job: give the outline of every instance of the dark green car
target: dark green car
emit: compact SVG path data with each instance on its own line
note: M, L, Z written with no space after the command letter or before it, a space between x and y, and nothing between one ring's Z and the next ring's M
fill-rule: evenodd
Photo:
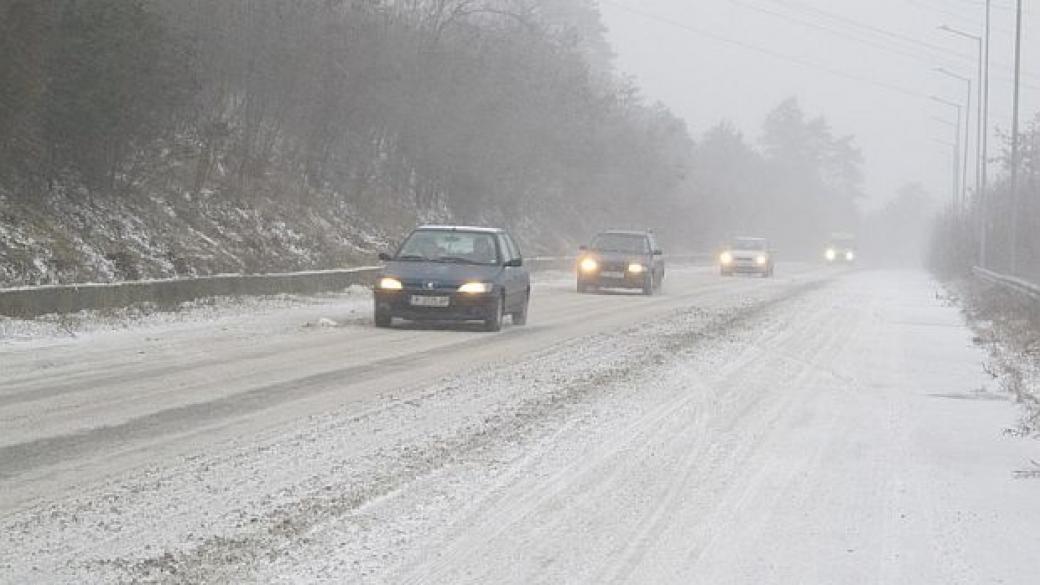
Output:
M577 289L580 294L601 288L614 288L641 289L644 295L651 295L660 290L665 274L665 266L661 251L653 233L649 231L636 231L614 230L599 233L588 246L582 246L577 266Z

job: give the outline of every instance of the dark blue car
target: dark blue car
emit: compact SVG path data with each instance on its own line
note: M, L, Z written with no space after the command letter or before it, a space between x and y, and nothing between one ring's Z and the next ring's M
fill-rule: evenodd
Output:
M412 232L393 256L381 254L379 258L387 263L375 287L375 323L377 327L390 327L394 318L418 321L482 321L487 331L499 331L505 316L510 314L514 325L526 325L531 288L529 276L516 243L505 230L494 228L447 226L421 226Z

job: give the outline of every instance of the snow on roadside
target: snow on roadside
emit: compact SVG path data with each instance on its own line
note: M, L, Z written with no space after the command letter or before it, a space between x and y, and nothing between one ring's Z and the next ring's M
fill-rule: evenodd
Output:
M21 346L26 343L43 344L92 339L100 335L113 334L130 331L150 331L245 322L274 316L289 309L305 312L306 324L323 327L338 326L343 322L365 319L371 300L371 290L361 286L353 286L341 292L312 295L297 295L289 294L255 297L215 297L182 303L174 310L152 304L142 304L127 308L108 310L86 310L71 314L51 314L28 320L0 316L0 352L5 345Z
M960 305L976 335L975 342L988 348L990 358L986 366L988 373L999 381L1001 387L1016 397L1026 410L1020 426L1012 431L1021 434L1040 434L1040 308L1014 293L998 287L975 281L967 281L946 287L950 302Z

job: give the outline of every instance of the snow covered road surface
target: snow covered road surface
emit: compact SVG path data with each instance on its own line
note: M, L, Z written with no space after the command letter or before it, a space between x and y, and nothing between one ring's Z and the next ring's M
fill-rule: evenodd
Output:
M1003 434L1015 422L1016 408L994 389L957 311L936 299L934 283L914 273L838 273L800 266L780 267L777 280L721 279L704 270L672 271L660 298L619 295L578 296L565 279L539 282L529 328L509 328L501 335L420 327L382 331L330 311L342 328L301 327L320 316L306 311L283 310L247 323L116 334L55 346L0 346L4 378L0 402L0 582L23 582L681 583L1033 583L1040 573L1038 483L1016 473L1040 458L1037 441Z

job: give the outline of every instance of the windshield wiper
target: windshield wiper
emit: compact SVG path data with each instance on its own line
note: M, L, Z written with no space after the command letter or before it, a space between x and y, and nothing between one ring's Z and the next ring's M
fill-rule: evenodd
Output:
M469 259L460 257L446 256L435 258L433 261L437 262L450 263L458 263L479 265L483 265L484 263Z

